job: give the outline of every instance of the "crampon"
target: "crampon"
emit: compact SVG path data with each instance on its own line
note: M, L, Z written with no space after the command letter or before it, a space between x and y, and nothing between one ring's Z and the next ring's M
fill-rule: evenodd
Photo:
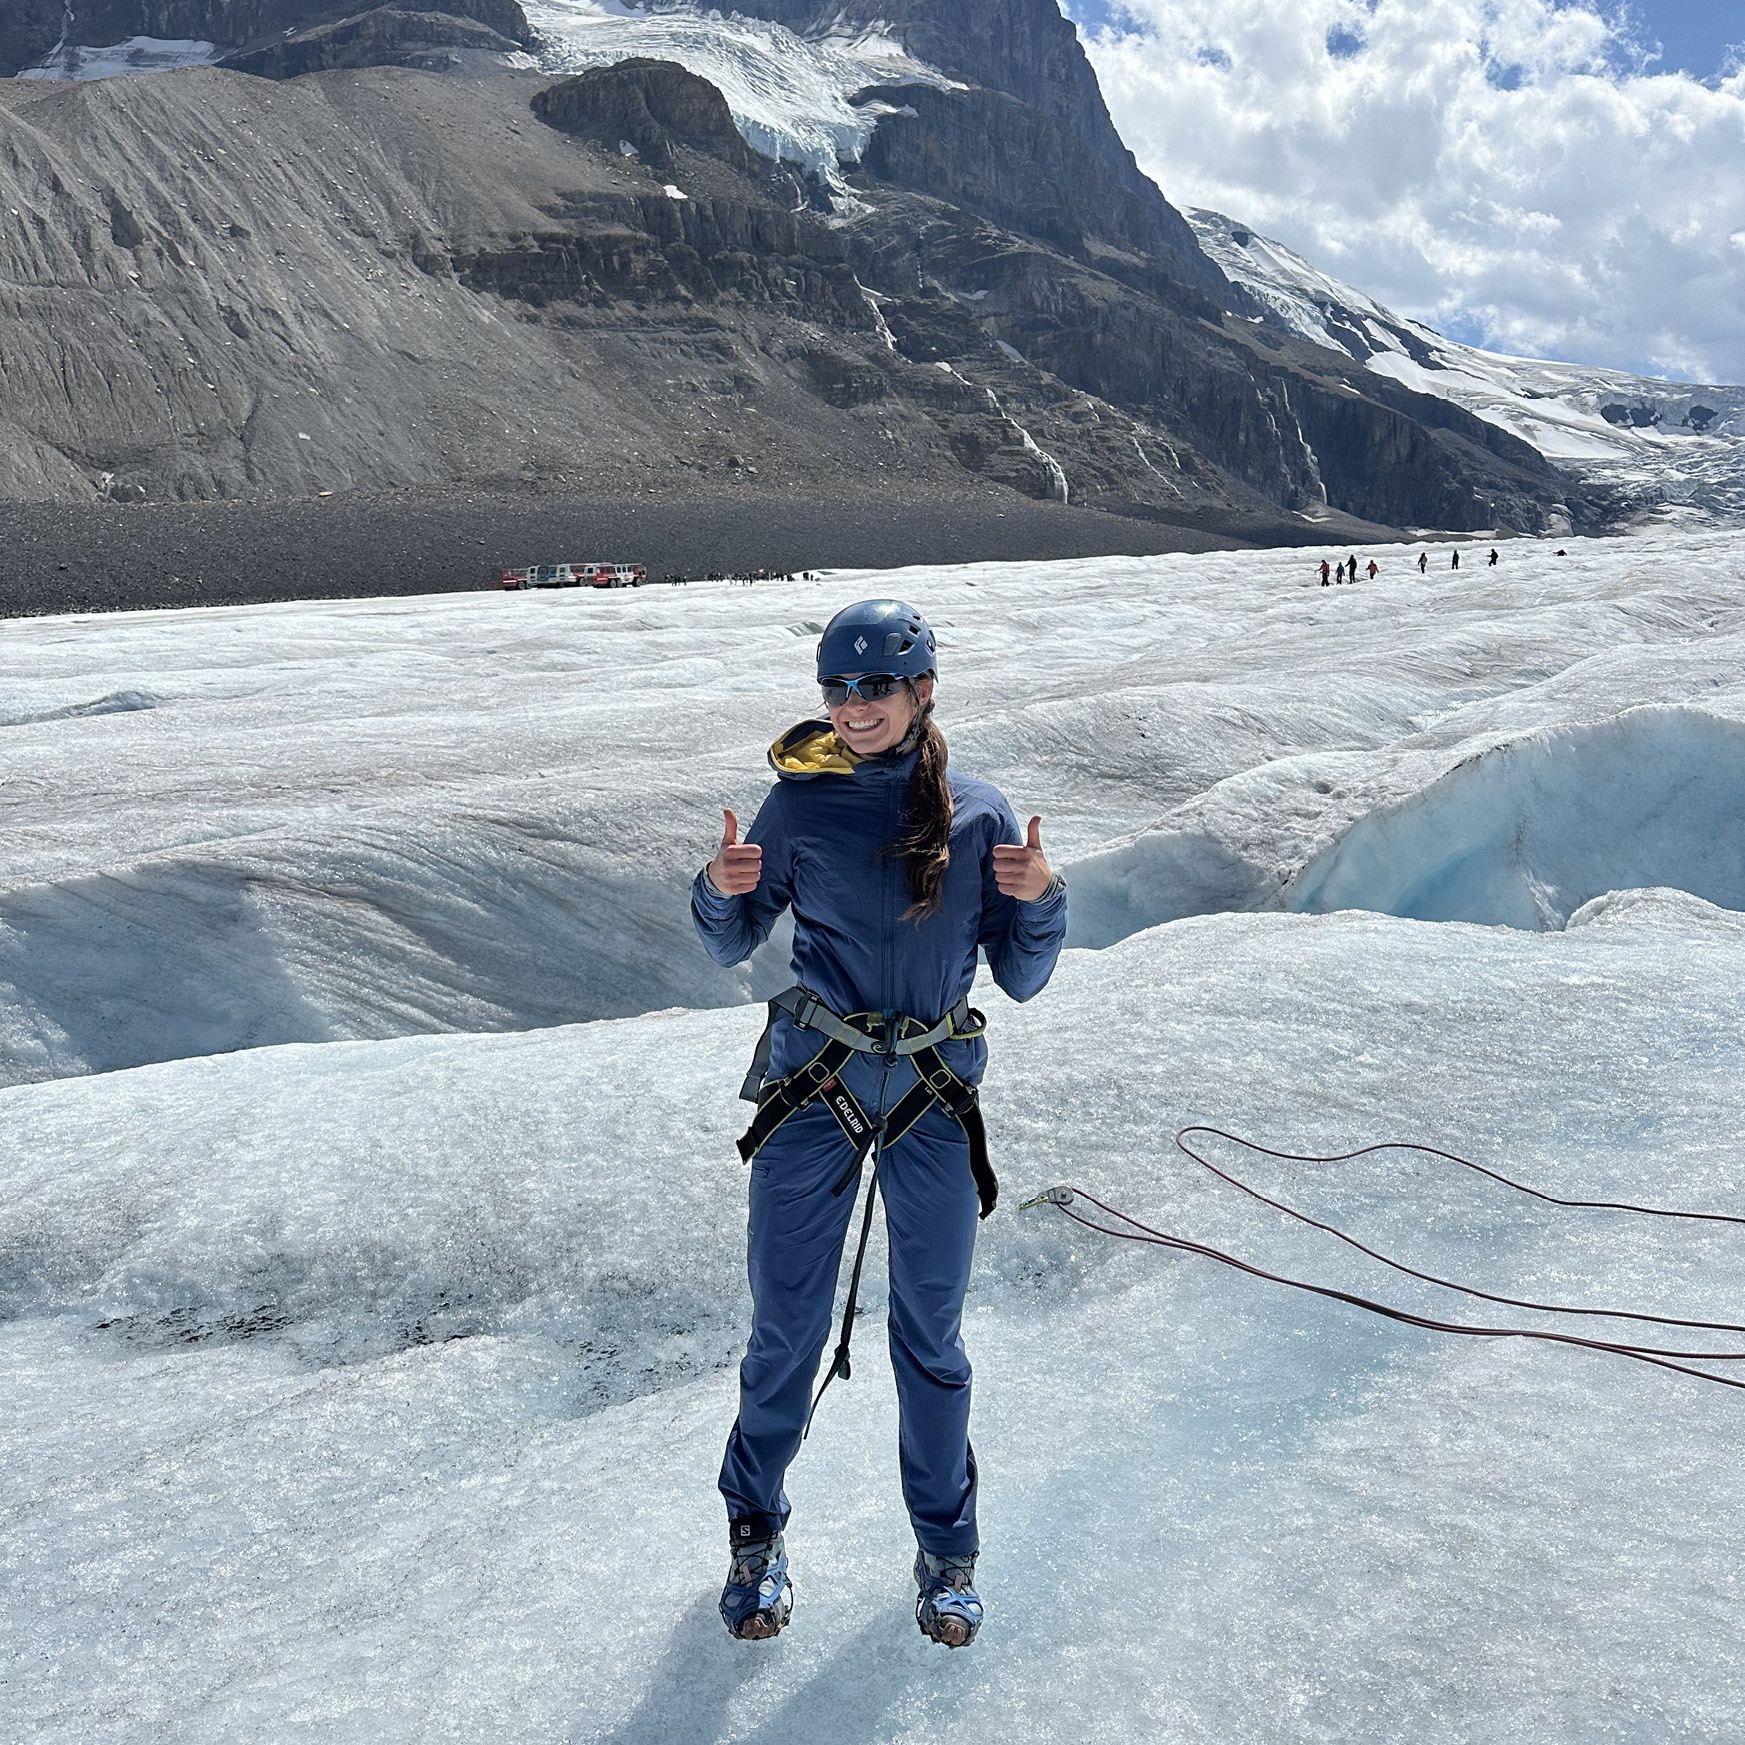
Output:
M974 1641L983 1621L983 1607L973 1585L977 1553L937 1556L919 1550L915 1567L918 1592L916 1615L919 1629L933 1641L949 1648L964 1648Z

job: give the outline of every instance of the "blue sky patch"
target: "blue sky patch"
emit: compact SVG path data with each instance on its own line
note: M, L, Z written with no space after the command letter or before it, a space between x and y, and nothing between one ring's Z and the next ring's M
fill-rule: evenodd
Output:
M1735 0L1633 0L1630 10L1637 27L1635 34L1650 50L1659 42L1662 56L1650 70L1667 72L1684 71L1699 79L1710 79L1727 70L1730 50L1745 46L1745 8Z
M1115 9L1107 0L1064 0L1062 9L1069 18L1079 25L1081 35L1105 28L1116 22Z

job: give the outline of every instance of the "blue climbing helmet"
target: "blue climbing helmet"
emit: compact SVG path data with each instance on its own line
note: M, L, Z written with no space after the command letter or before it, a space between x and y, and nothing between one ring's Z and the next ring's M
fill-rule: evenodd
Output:
M824 629L817 652L817 675L820 681L840 675L886 673L913 680L936 672L935 637L924 618L911 604L889 598L858 602L838 613Z

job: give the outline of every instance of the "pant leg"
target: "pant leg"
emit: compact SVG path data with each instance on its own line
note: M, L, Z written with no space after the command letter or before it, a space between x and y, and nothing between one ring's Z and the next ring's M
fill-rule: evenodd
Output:
M968 1434L972 1373L961 1336L962 1312L978 1223L979 1203L970 1167L968 1143L958 1124L935 1107L886 1156L880 1178L889 1236L890 1266L889 1339L899 1398L899 1451L904 1494L919 1544L930 1553L942 1555L976 1551L976 1465Z
M730 1519L766 1518L771 1526L784 1526L791 1510L783 1488L785 1472L800 1447L812 1386L827 1338L846 1231L858 1197L852 1185L839 1195L832 1194L853 1154L834 1117L819 1104L790 1117L753 1161L749 1201L748 1271L753 1299L752 1337L740 1368L740 1404L721 1469L720 1486Z

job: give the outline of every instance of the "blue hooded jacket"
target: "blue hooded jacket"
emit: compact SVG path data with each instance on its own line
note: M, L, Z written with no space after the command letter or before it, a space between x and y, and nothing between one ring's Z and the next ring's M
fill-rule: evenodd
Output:
M1067 904L1064 889L1035 902L1023 903L997 890L992 847L1025 841L1011 807L993 785L949 772L954 808L940 909L917 924L901 920L911 902L905 865L882 851L906 828L908 786L916 752L861 758L842 747L827 721L796 726L772 747L769 759L779 778L744 839L763 848L761 883L744 897L722 896L701 872L693 885L693 918L706 949L724 967L743 962L767 937L783 909L794 908L794 978L839 1014L901 1012L930 1024L949 1012L971 988L982 946L997 984L1016 1001L1029 1000L1049 981L1066 934ZM916 1069L906 1060L886 1072L874 1058L858 1054L843 1074L866 1108L886 1109L914 1083ZM798 1030L784 1011L772 1039L771 1077L784 1077L814 1058L824 1038ZM980 1038L943 1044L944 1059L961 1078L976 1083L985 1069L986 1045Z

